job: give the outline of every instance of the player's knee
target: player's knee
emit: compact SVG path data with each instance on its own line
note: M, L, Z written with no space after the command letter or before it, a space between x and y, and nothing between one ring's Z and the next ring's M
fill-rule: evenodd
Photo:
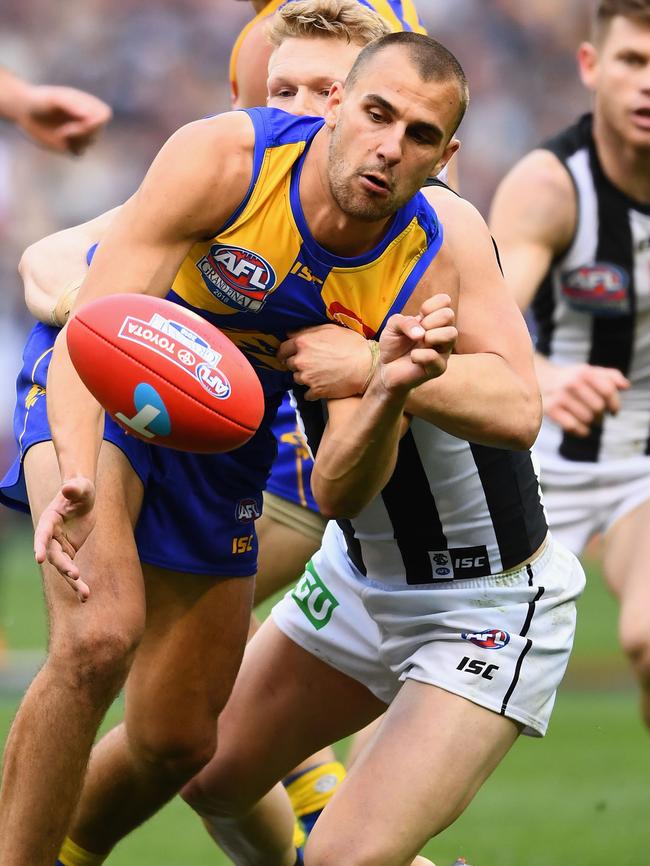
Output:
M247 790L247 786L234 767L226 764L220 756L203 772L194 777L180 792L182 798L199 814L205 817L232 819L240 819L249 813L258 800L259 794ZM252 777L248 774L246 778L250 782Z
M129 731L129 735L132 746L140 760L149 767L150 771L167 781L181 786L202 770L214 755L216 748L216 719L211 724L198 728L188 728L182 725L172 725L152 726L145 730Z
M96 625L92 628L77 630L72 629L66 633L52 638L49 651L48 664L57 670L59 682L69 681L71 686L78 690L80 694L119 689L126 678L141 636L141 631L113 625L100 626Z

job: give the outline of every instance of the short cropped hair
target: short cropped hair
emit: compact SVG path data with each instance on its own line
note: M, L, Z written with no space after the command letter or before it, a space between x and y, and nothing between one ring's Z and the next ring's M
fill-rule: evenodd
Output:
M595 44L602 40L613 18L619 16L627 18L637 23L650 26L650 0L597 0L594 11L592 26L592 38Z
M374 40L391 32L391 28L384 18L374 11L355 0L295 0L284 5L275 13L267 34L270 41L274 48L278 48L286 38L328 38L339 39L363 46Z
M467 79L464 70L455 56L439 42L426 35L406 31L388 34L372 42L362 49L351 70L345 83L346 89L355 85L369 61L386 48L395 46L403 48L423 81L443 81L455 80L459 86L460 103L456 126L452 134L461 122L469 103L469 91Z

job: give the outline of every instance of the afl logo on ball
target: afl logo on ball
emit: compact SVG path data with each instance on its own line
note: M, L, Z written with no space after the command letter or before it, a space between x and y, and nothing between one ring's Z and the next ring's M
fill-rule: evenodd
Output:
M276 275L271 265L255 253L247 249L231 246L213 245L207 254L197 262L197 266L209 291L224 304L238 311L258 312L263 306L268 296L273 290L276 284Z
M467 632L461 632L462 639L466 640L484 649L502 649L510 642L510 636L508 632L497 629L490 629L475 633Z
M196 369L196 374L199 381L205 390L218 399L224 399L228 398L231 392L231 386L226 376L220 370L213 368L206 364L200 364Z

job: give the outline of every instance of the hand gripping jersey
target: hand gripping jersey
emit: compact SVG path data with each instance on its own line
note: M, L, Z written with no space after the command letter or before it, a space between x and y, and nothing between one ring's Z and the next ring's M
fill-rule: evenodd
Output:
M361 4L377 12L386 20L393 31L411 31L421 33L427 33L419 19L413 0L358 0ZM243 28L236 40L231 52L229 67L229 77L231 85L231 92L236 94L236 75L237 61L241 46L248 32L262 20L269 17L290 0L269 0L265 8Z
M247 195L231 219L214 238L194 245L179 270L168 299L190 308L220 328L238 345L258 372L267 400L267 422L274 416L283 393L292 385L292 377L276 358L277 348L291 330L324 323L337 323L354 329L368 338L377 335L392 312L400 311L442 243L442 232L434 211L419 193L397 212L383 240L367 254L350 258L335 256L315 242L305 221L298 192L302 166L311 142L324 123L321 119L295 117L278 109L247 109L255 128L256 138L252 179ZM262 487L276 447L265 422L253 440L229 455L247 473L258 473Z
M576 123L542 146L557 156L571 176L576 191L577 211L576 231L569 248L554 261L533 302L538 335L537 351L562 365L586 363L619 369L633 383L629 391L620 391L621 409L617 415L606 415L602 423L593 425L589 436L582 438L564 432L546 417L535 449L541 454L582 462L607 461L650 454L650 205L634 201L612 185L603 172L593 143L591 115L585 115Z

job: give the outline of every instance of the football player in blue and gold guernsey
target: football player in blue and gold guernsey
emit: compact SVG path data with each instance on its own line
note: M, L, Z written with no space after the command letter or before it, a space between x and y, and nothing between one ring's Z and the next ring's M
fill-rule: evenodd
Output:
M119 290L167 296L217 324L237 342L256 367L267 394L268 419L291 378L274 356L289 330L344 319L379 335L392 314L406 307L416 314L434 290L440 292L421 324L412 331L428 376L441 375L451 346L449 297L456 297L458 276L443 246L437 217L417 192L427 177L440 170L458 146L453 136L467 101L465 78L455 58L435 41L416 34L394 34L381 40L370 55L361 54L346 85L333 86L323 123L262 109L223 115L189 125L174 135L157 156L139 191L116 216L93 261L77 303ZM117 448L100 446L101 410L76 377L63 339L57 340L48 377L48 410L61 473L61 488L40 493L40 518L35 543L38 562L48 561L64 578L57 583L51 568L47 585L52 624L49 658L25 697L5 757L0 824L0 860L21 866L50 866L70 819L97 724L132 664L133 651L143 636L145 591L147 600L147 627L133 663L150 689L165 687L180 743L159 742L155 725L147 731L147 706L133 690L125 725L114 732L96 754L101 782L89 798L112 818L105 824L113 831L120 816L123 835L167 800L214 750L215 717L226 698L243 650L245 623L250 608L254 562L225 561L223 571L184 580L181 593L176 590L162 550L168 538L162 525L155 580L142 582L131 527L143 496L139 477ZM255 438L239 451L206 460L161 449L150 455L178 499L194 536L215 531L242 499L259 497L274 452L266 420ZM387 411L382 399L368 391L354 439ZM213 514L195 490L202 478L219 479L220 512ZM104 653L90 676L79 644ZM84 544L95 523L94 500L103 501L102 521ZM201 664L206 656L219 657L219 690L214 669ZM162 764L148 759L167 748L169 756ZM49 815L48 826L30 820L35 813ZM87 605L78 608L70 586ZM215 640L225 640L220 654L215 652ZM103 838L104 851L117 840ZM56 741L56 748L34 748Z

